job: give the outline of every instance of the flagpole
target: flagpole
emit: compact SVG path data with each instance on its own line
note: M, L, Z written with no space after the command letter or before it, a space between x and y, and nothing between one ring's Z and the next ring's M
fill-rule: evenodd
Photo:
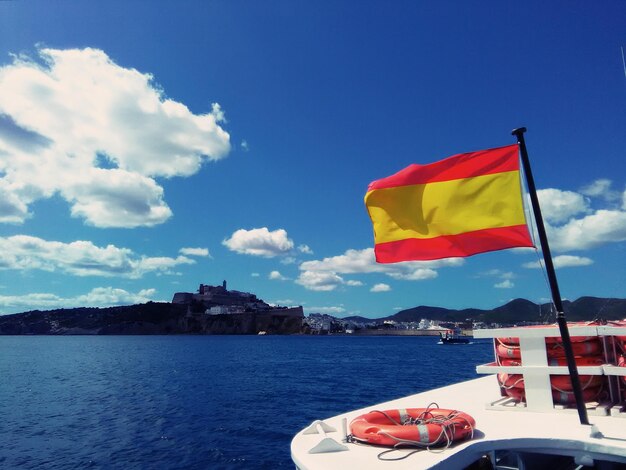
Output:
M564 348L571 381L578 412L580 423L584 425L590 425L588 418L581 387L580 380L573 351L555 271L552 259L534 182L524 138L525 127L513 129L512 134L516 136L519 144L522 162L535 218L546 270L553 300L557 313L557 321L562 339L562 344Z

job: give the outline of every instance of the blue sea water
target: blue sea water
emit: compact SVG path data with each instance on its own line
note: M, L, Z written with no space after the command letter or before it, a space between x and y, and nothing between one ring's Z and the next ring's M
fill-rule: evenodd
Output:
M487 342L453 347L438 345L436 337L266 336L0 336L0 469L122 468L127 469L184 469L293 468L289 451L292 436L312 421L436 387L476 377L475 365L491 361L493 348Z

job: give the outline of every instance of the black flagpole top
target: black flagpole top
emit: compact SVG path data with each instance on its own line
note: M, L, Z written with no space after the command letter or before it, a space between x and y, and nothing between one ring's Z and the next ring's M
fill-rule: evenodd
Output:
M513 130L512 130L511 134L519 137L520 136L527 131L526 127L521 127Z

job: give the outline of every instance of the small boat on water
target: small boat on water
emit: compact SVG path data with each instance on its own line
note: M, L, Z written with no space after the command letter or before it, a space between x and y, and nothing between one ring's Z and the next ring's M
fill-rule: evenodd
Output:
M470 339L462 335L460 330L456 329L454 330L448 330L440 333L440 339L439 344L449 345L466 344L470 344Z

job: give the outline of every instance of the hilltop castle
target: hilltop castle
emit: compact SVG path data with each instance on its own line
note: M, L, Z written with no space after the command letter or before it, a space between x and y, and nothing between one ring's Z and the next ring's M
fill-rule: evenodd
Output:
M182 328L186 331L204 334L286 334L301 333L304 316L302 306L287 308L289 307L272 306L260 299L254 294L227 289L227 284L224 280L222 285L215 286L200 284L197 293L177 292L173 297L172 304L187 305L187 313L181 320Z
M221 285L215 286L200 284L199 288L197 293L179 292L175 293L171 303L178 304L194 305L196 312L199 308L204 310L204 313L216 315L221 314L252 313L270 313L293 314L303 316L303 311L301 306L292 308L271 306L252 293L242 292L234 290L229 291L227 288L227 283L225 279Z

